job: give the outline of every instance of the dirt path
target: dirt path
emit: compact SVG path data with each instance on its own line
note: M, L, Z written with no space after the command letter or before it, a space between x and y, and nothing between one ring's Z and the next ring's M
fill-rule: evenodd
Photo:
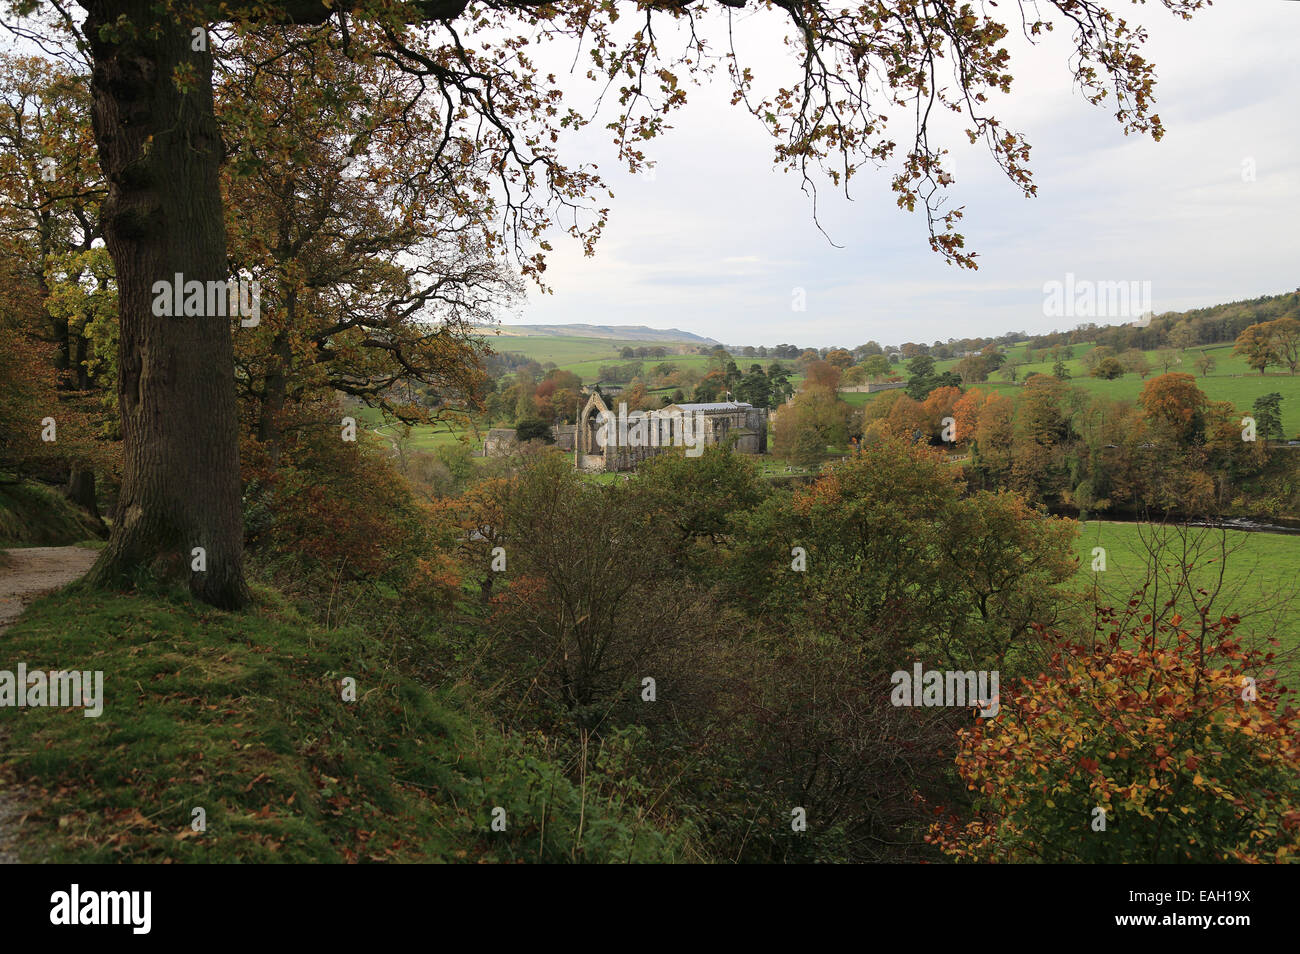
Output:
M87 572L97 557L97 551L73 546L10 549L5 551L6 561L0 568L0 634L19 617L27 605L38 597L55 590L79 578ZM17 863L9 835L20 822L22 814L21 804L0 781L0 864ZM3 639L0 635L0 668L9 668L9 662L2 653Z
M36 598L78 579L88 571L98 555L98 551L72 546L10 549L5 552L8 559L7 565L0 566L0 634L16 619L26 606Z

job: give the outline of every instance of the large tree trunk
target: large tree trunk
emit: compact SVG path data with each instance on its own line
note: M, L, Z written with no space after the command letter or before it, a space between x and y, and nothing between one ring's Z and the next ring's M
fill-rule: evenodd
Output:
M192 51L191 23L180 23L148 0L83 0L89 15L85 26L93 61L94 129L109 190L102 212L105 240L115 266L120 298L120 398L124 462L123 481L109 543L89 576L97 585L116 586L133 581L141 570L165 578L188 577L191 591L199 600L224 608L239 608L250 599L243 575L238 439L230 317L159 317L152 314L153 284L158 280L214 281L227 279L224 224L218 174L222 146L214 115L210 51ZM192 550L205 550L206 570L192 571Z

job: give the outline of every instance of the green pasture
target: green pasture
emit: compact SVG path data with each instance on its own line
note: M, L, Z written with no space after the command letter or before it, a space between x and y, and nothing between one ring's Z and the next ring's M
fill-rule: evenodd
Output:
M1157 569L1155 583L1141 600L1146 607L1162 606L1175 590L1173 576L1185 553L1192 567L1192 586L1220 594L1212 607L1212 618L1236 613L1243 619L1238 632L1248 643L1262 646L1269 637L1276 637L1281 645L1273 651L1290 655L1282 663L1289 670L1300 671L1300 535L1190 527L1183 532L1159 524L1092 521L1081 523L1077 546L1080 563L1076 578L1086 599L1121 609L1143 586L1153 564ZM1185 596L1175 601L1175 609L1190 619L1198 614ZM1095 547L1104 548L1105 570L1093 571Z
M624 359L620 358L616 351L613 355L598 359L586 360L569 363L558 363L560 367L577 375L586 384L592 384L598 381L601 366L616 364L625 364L638 359L643 363L643 371L648 372L660 363L670 363L681 369L693 368L702 371L708 368L709 360L708 356L695 354L680 355L670 354L666 358Z
M668 359L642 359L654 362L682 357L671 354L682 343L581 337L531 335L488 334L483 336L493 351L500 353L517 353L543 364L553 362L560 367L572 370L572 365L593 363L597 365L623 361L619 356L622 347L665 347L669 353Z
M449 423L440 423L432 426L416 426L411 429L408 446L414 450L432 452L441 446L449 446L459 442L466 443L475 453L481 453L487 428L462 427ZM399 438L405 430L405 426L399 422L384 423L380 412L375 408L361 407L349 412L358 420L358 426L383 438L391 443Z
M1256 398L1275 391L1283 395L1282 410L1284 430L1289 437L1300 435L1300 377L1271 367L1265 376L1251 370L1239 356L1233 355L1230 342L1178 353L1182 363L1172 365L1169 370L1191 374L1195 377L1198 386L1210 400L1231 402L1242 414L1250 411ZM1091 393L1118 399L1137 400L1146 381L1164 372L1157 360L1158 351L1143 352L1154 371L1144 380L1134 373L1109 381L1090 376L1081 359L1093 346L1080 344L1074 348L1075 357L1065 363L1070 376L1068 384ZM1033 363L1021 366L1017 384L1010 384L997 372L986 381L972 386L985 391L994 391L1014 397L1025 379L1035 373L1051 374L1054 362L1045 350L1038 349ZM1212 374L1202 377L1193 364L1202 351L1210 353L1217 362ZM840 396L849 403L859 407L887 392L845 393ZM1024 359L1025 345L1018 345L1007 350L1008 361ZM936 371L954 370L960 358L935 362ZM907 377L905 361L895 367L898 374Z

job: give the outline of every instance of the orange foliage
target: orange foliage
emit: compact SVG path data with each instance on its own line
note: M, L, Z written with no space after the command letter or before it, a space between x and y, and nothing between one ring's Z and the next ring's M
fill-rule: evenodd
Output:
M1185 373L1173 372L1154 377L1144 384L1140 397L1140 401L1149 421L1159 434L1180 443L1186 443L1204 426L1203 418L1207 403L1206 397L1196 384L1194 376Z
M943 417L955 417L954 410L962 394L961 389L953 386L945 386L934 389L927 397L921 406L925 417L925 435L934 439L940 438L944 429ZM956 435L956 441L966 440L965 432L959 430Z
M430 602L444 603L460 583L451 554L438 545L433 508L415 498L408 483L367 432L359 431L356 442L341 441L337 415L321 420L325 406L294 407L286 432L295 435L284 443L280 459L273 465L265 445L246 437L241 448L247 503L246 527L250 552L285 569L292 563L291 574L315 586L328 587L339 581L380 581L399 590L405 597Z
M1000 715L962 732L957 768L975 798L975 817L964 822L953 815L933 825L929 839L955 858L978 861L1168 862L1282 862L1296 859L1300 843L1300 713L1286 702L1289 692L1276 681L1272 655L1243 650L1232 634L1237 618L1185 622L1179 615L1153 629L1149 615L1121 636L1124 625L1112 611L1102 611L1099 627L1114 627L1098 645L1058 641L1046 671L1002 697Z

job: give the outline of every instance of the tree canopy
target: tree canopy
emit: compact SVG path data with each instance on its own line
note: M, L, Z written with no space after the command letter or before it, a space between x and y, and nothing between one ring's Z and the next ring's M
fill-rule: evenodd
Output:
M846 192L863 167L886 167L900 208L923 211L934 250L959 267L977 264L957 226L963 210L945 207L944 194L954 180L934 120L943 111L961 115L968 141L983 143L1013 185L1032 196L1028 139L993 115L991 99L1012 89L1011 56L1005 41L1014 27L1033 43L1060 26L1070 32L1072 75L1088 102L1109 105L1123 131L1162 136L1154 104L1154 69L1142 53L1148 35L1109 5L1087 0L1011 4L1009 10L898 0L846 7L819 0L765 0L751 9L782 36L786 65L771 72L737 51L738 14L749 0L536 3L532 0L282 1L263 4L176 0L7 0L3 25L16 35L79 64L91 79L95 139L108 192L99 213L119 295L118 403L122 419L123 483L111 537L91 577L100 584L126 583L141 569L187 578L196 597L220 606L237 607L248 601L243 569L234 335L246 329L224 314L182 321L150 312L157 282L225 283L242 264L245 234L228 235L221 181L225 165L273 171L295 164L295 152L275 140L273 115L295 101L289 94L273 100L276 79L309 62L300 82L319 91L324 115L345 102L366 70L399 73L410 81L389 85L386 98L347 107L350 122L318 146L356 157L404 125L429 132L413 170L397 168L386 195L393 215L419 216L404 190L414 181L436 184L442 212L464 223L472 254L507 255L522 274L541 286L552 231L565 230L590 255L609 217L608 192L594 165L562 154L566 134L601 121L630 171L645 167L648 144L667 130L690 85L724 74L734 104L747 110L773 135L775 164L795 173L811 195L825 182ZM253 52L244 65L257 108L246 113L250 151L233 156L217 118L214 77L239 49ZM573 54L574 69L597 84L591 102L575 105L543 61L555 49ZM395 306L427 294L428 286L392 272L383 280L372 267L369 286L388 285L375 299ZM1177 16L1190 17L1206 0L1161 0ZM183 569L195 547L207 553L202 572ZM412 351L384 346L401 367Z

